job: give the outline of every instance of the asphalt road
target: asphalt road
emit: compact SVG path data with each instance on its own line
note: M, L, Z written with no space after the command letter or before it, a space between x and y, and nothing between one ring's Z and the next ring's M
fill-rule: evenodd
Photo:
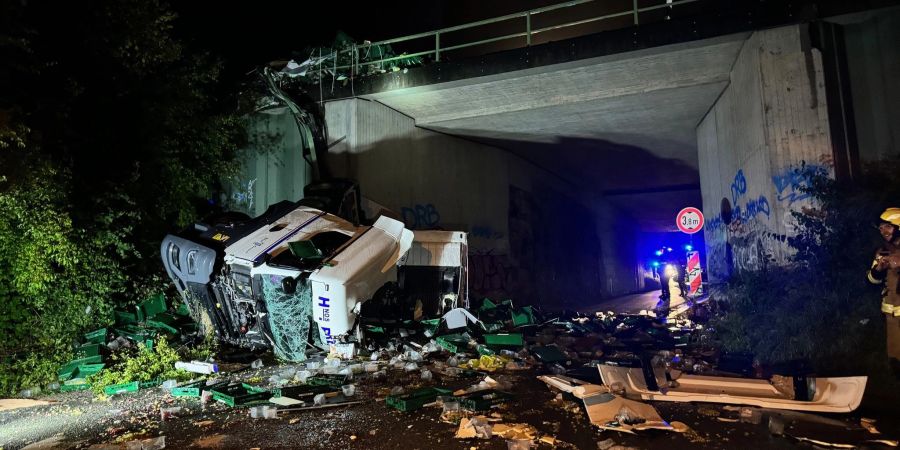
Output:
M440 421L441 409L433 407L402 413L384 404L384 398L393 386L404 386L408 389L430 384L456 389L468 386L480 380L443 377L436 374L433 381L422 381L418 373L393 370L386 380L374 380L364 375L355 381L359 404L331 409L281 413L277 419L250 419L247 408L230 408L218 402L203 408L197 398L171 398L160 389L148 389L103 401L92 399L89 393L58 394L50 398L61 401L55 405L0 412L0 449L12 450L47 439L46 445L29 448L123 449L128 441L165 436L168 449L196 448L275 449L300 448L344 449L508 449L503 438L464 440L454 438L457 425ZM809 423L822 416L766 413L759 424L737 422L738 412L720 405L651 402L665 420L682 422L692 429L686 433L652 431L631 435L610 431L601 431L592 425L579 401L573 398L561 398L535 377L542 370L539 366L531 370L494 372L493 377L508 384L514 399L493 410L503 423L526 423L535 427L538 436L548 436L557 440L555 447L539 443L541 449L559 448L594 449L603 441L621 446L615 450L656 448L693 450L747 448L797 449L798 443L790 437L770 434L768 424L769 416L785 422L785 433L843 443L857 443L867 439L897 439L898 424L896 414L868 411L830 417L844 426ZM285 368L272 366L255 371L244 371L229 378L247 381L266 377ZM883 435L868 435L859 425L861 416L876 417ZM183 407L174 417L161 421L160 407Z

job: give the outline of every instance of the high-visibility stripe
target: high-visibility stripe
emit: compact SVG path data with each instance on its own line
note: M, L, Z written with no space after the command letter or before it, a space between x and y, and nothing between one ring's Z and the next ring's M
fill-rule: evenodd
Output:
M885 302L882 302L881 306L881 310L883 313L891 315L895 317L900 316L900 306L896 306Z

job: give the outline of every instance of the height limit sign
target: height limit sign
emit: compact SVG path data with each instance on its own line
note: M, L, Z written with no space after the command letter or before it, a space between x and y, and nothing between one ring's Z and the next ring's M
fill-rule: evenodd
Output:
M696 208L692 207L687 207L679 212L676 218L676 224L679 230L687 234L693 234L698 232L702 229L704 222L704 218L702 212Z

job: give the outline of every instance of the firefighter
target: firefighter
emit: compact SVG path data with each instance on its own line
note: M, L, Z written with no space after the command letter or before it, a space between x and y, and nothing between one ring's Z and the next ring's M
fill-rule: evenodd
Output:
M876 254L868 274L869 282L883 285L881 309L886 318L886 326L887 354L890 359L890 363L895 373L900 377L900 208L888 208L880 217L879 231L885 242Z

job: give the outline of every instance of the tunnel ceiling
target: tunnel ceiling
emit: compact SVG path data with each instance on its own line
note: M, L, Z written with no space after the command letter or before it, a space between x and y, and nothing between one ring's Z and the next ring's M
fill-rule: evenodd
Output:
M659 208L676 209L700 203L698 164L695 128L727 85L731 68L748 34L738 34L723 37L553 65L489 76L405 89L390 90L366 96L415 119L417 126L481 142L508 150L579 186L590 194L602 195L629 212L649 231L674 229L674 216L664 221Z

